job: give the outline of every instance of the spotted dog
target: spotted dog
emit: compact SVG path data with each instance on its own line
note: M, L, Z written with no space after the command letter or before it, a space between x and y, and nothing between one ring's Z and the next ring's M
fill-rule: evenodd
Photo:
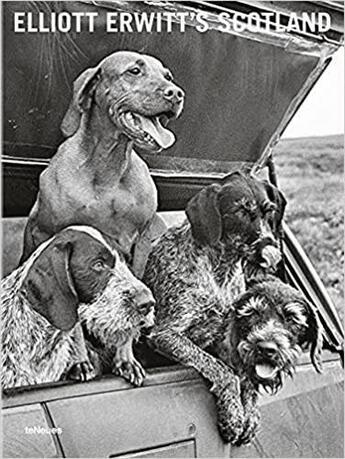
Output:
M285 198L275 187L245 174L234 172L217 184L213 184L203 189L188 203L186 211L188 220L178 227L171 228L157 240L149 257L143 281L151 288L157 302L155 325L150 336L150 344L161 353L183 364L193 367L212 383L211 391L216 395L218 410L218 425L231 422L232 430L227 429L223 436L228 441L237 441L243 429L244 414L242 405L239 400L239 381L230 368L206 351L216 339L215 330L220 330L224 319L236 297L245 291L246 278L252 275L253 269L265 272L275 269L281 257L280 242L281 223L285 205Z
M6 388L57 381L66 374L75 379L89 379L97 375L90 361L80 323L91 334L95 335L102 343L104 347L113 351L113 369L136 384L141 384L145 372L132 354L132 341L138 337L141 327L153 325L154 300L149 289L132 274L118 251L108 245L99 231L87 226L71 226L39 246L24 264L15 270L2 281L2 363L1 384Z

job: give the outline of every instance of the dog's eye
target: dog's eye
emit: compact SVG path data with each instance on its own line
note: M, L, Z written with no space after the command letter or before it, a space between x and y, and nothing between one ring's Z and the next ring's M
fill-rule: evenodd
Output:
M104 270L106 267L106 266L103 260L97 260L97 261L93 263L92 267L95 271L99 272Z
M249 217L250 215L248 211L248 210L243 207L239 207L241 208L236 209L235 213L237 213L235 214L242 218L245 217Z
M257 218L258 214L258 209L256 204L246 199L242 199L238 204L238 206L235 212L240 216L243 217L241 218L246 217L253 221Z
M242 308L237 310L236 312L239 318L240 317L247 317L253 314L254 312L254 310L249 308L243 307Z
M128 72L133 75L139 75L141 73L141 69L139 67L135 67L127 70L129 71Z
M287 321L295 325L302 327L307 327L307 320L304 316L300 316L290 315L286 317L286 319Z
M248 317L255 314L259 314L263 312L266 308L267 307L263 300L260 298L251 297L235 311L239 317Z
M168 74L165 74L165 79L170 82L171 80L172 82L173 78L171 74L170 73L166 73Z
M292 324L297 325L301 327L307 327L307 319L301 307L298 303L291 303L286 306L284 313L285 317L286 320Z
M257 212L247 208L243 207L240 208L236 210L236 215L240 217L238 218L245 219L248 221L253 222L256 220L257 216Z
M268 202L269 203L265 203L263 207L263 211L264 215L268 216L272 216L277 209L277 207L274 203Z

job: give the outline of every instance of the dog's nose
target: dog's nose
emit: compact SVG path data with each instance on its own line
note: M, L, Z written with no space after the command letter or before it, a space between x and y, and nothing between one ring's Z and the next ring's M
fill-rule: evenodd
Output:
M271 268L276 269L277 265L280 261L282 255L277 241L271 237L266 237L261 238L261 237L257 240L255 244L255 248L256 256L258 257L258 261L260 266L265 269Z
M153 296L151 292L148 288L145 288L138 290L135 296L135 301L137 305L137 307L143 315L146 315L150 313L150 312L154 307L156 302L155 301Z
M265 269L271 268L276 269L278 264L280 261L282 256L281 252L279 248L272 245L268 245L262 249L261 254L262 261L260 263L261 267Z
M274 356L275 355L277 351L277 347L275 343L271 342L263 342L265 341L258 343L258 347L261 353L262 354L267 357L269 358Z
M179 103L180 102L184 99L184 91L178 87L174 85L169 85L164 91L163 96L166 100Z

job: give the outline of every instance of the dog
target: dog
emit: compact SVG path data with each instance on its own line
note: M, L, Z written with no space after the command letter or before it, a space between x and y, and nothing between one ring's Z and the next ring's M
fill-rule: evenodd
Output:
M160 230L157 214L157 191L146 164L132 148L136 147L154 153L171 147L175 140L174 134L165 127L169 120L177 118L183 109L184 91L172 81L172 74L160 61L151 56L128 51L118 51L103 59L96 67L85 70L74 82L72 101L62 121L61 130L66 138L40 177L38 197L32 209L25 229L23 254L20 263L24 262L39 245L65 227L76 224L92 226L100 230L110 245L121 249L131 264L136 274L140 276L145 260L145 251L152 234Z
M223 424L223 418L231 419L233 436L227 433L227 441L235 441L241 434L244 415L242 405L238 402L239 380L229 367L209 354L206 349L215 341L214 328L220 328L224 318L235 298L245 291L247 281L253 274L253 266L256 273L274 271L281 257L279 236L286 202L280 191L271 185L241 172L234 172L217 184L213 184L203 189L188 202L186 210L188 220L178 227L171 228L155 242L147 264L143 280L152 291L157 303L155 324L149 336L149 344L167 357L194 368L213 384L211 390L217 397L219 426Z
M122 372L123 376L136 384L141 384L145 374L139 362L134 358L131 347L133 339L137 339L142 327L153 325L154 311L154 299L149 289L131 273L119 252L109 245L98 230L85 226L70 226L40 245L24 264L15 270L2 281L2 369L1 380L3 388L9 388L57 381L70 372L72 379L84 380L97 376L88 357L88 353L84 340L81 325L100 339L105 347L113 350L114 372Z
M275 393L282 388L285 375L293 376L298 358L303 350L310 346L310 352L311 360L317 372L322 372L321 352L323 340L322 327L315 309L300 292L273 276L267 276L253 280L247 290L234 301L220 328L207 331L217 337L213 345L213 352L232 369L241 381L241 398L244 411L243 431L236 441L238 445L251 441L257 430L259 423L260 415L256 405L259 390L261 387L268 392ZM224 417L221 432L225 438L232 435L231 419Z

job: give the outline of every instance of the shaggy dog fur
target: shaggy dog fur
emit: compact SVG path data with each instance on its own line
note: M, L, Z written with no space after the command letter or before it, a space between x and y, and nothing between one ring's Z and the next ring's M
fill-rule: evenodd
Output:
M77 226L67 228L40 246L23 265L14 271L2 281L2 369L1 380L3 388L8 388L57 381L70 369L72 377L79 379L88 379L97 375L88 358L83 335L78 317L88 331L98 337L102 344L113 351L114 363L114 370L122 372L124 377L139 385L143 381L144 373L140 363L135 360L132 351L132 340L138 338L141 327L153 325L153 311L154 301L150 291L137 279L131 273L117 251L109 246L98 231L90 227Z
M317 372L321 372L322 328L316 311L300 292L272 276L254 280L246 292L238 297L223 320L221 330L214 330L214 336L221 337L213 345L212 351L233 370L239 376L241 383L241 397L244 413L243 431L237 440L238 444L245 443L251 440L255 435L260 417L256 404L258 392L260 387L269 392L275 393L282 387L285 375L293 376L297 360L303 350L310 346L311 360ZM221 431L226 433L232 430L231 420L224 417Z
M222 183L206 187L189 202L186 211L188 219L182 226L169 229L155 244L149 258L143 281L151 288L157 302L156 321L150 339L151 344L160 352L168 357L195 368L213 384L211 391L216 395L218 407L219 425L230 422L232 426L231 433L228 428L222 435L229 441L236 441L242 433L244 414L238 395L239 381L232 371L223 363L209 354L206 349L217 339L217 334L235 298L245 291L246 277L253 274L253 266L264 271L275 269L280 259L280 226L286 201L276 188L247 175L236 172L223 179Z

